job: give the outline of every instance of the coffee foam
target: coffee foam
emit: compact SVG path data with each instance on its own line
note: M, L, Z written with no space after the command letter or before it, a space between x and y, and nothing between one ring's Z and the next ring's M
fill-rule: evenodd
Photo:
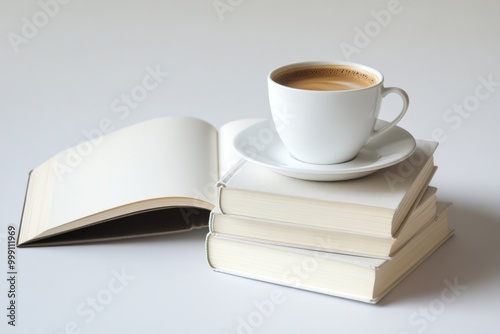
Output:
M380 81L378 76L363 70L351 66L343 65L315 65L306 67L290 69L277 74L273 78L274 81L282 85L293 87L294 82L300 83L300 87L294 87L299 88L317 90L338 90L362 88L372 86ZM331 88L320 88L325 87L329 79Z

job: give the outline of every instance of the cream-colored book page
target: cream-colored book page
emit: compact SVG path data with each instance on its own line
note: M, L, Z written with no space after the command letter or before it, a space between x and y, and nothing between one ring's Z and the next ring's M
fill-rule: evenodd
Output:
M146 203L150 200L172 198L172 203L185 205L198 204L194 199L201 200L206 208L211 209L216 203L215 193L204 190L205 186L213 183L213 175L217 173L217 132L215 128L202 120L184 117L165 117L144 122L115 132L62 152L49 161L53 174L54 184L52 190L47 222L45 229L53 228L78 219L118 207L126 206L132 203Z
M264 119L241 119L224 124L219 130L219 178L223 176L237 164L241 159L241 158L234 148L233 141L236 136L243 130L250 126L259 122Z

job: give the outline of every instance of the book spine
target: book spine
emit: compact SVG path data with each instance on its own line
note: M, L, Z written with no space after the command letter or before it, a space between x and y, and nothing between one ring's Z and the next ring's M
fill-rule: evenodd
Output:
M217 205L220 211L224 214L222 210L221 201L221 195L222 191L226 186L227 182L248 162L244 159L240 159L226 174L222 176L216 184L216 186L218 190L217 201Z
M33 170L31 170L28 175L28 179L26 185L25 195L21 215L16 243L16 247L22 247L22 242L20 242L21 235L21 231L23 226L22 222L23 223L26 207L27 198L28 194L28 190L30 183Z
M210 213L208 223L209 233L214 233L214 221L216 213L215 213L213 209Z

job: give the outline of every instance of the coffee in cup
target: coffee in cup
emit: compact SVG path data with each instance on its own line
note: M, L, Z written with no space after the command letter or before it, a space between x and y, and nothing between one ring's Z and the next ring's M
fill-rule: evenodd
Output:
M293 68L276 75L273 80L282 85L293 88L309 90L332 91L357 89L369 87L377 83L378 77L368 72L349 65L330 65L307 66L302 68Z
M380 72L367 66L348 62L307 62L288 65L273 70L268 76L268 89L270 105L274 123L279 136L288 151L297 159L305 162L317 164L336 164L352 160L368 141L387 131L398 123L407 111L409 99L406 93L400 88L383 86L384 78ZM382 98L391 93L399 94L403 101L403 106L397 117L383 128L375 130L374 127L379 115Z

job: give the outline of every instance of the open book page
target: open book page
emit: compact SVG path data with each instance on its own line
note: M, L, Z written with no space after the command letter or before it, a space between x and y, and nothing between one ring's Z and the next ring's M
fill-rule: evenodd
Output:
M213 126L199 119L180 117L167 117L148 121L115 132L90 142L65 151L57 155L43 166L53 181L46 193L48 197L46 223L42 230L56 227L75 220L121 207L123 212L113 212L110 217L130 213L126 206L133 203L145 210L165 205L165 198L171 198L169 205L187 206L191 205L211 209L216 202L215 194L202 192L204 185L212 183L212 174L217 172L217 131Z
M223 176L230 170L237 165L241 158L234 148L233 144L233 140L236 135L244 129L263 120L264 119L243 119L230 122L223 125L219 130L219 146L218 150L219 154L219 173L218 177L219 179ZM218 181L214 180L214 185Z

